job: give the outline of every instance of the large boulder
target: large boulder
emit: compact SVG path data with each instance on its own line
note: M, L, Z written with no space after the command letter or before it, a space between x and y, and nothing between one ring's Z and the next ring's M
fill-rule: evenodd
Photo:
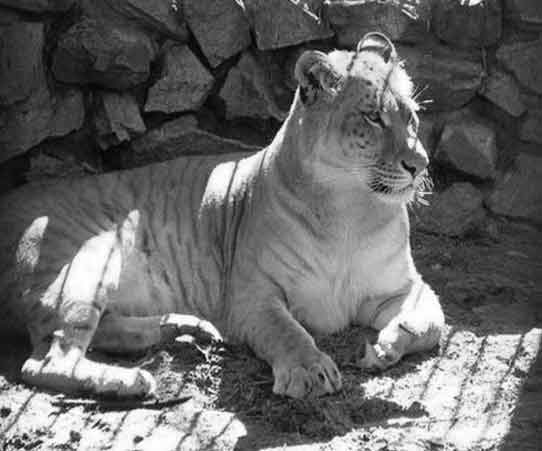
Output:
M538 144L542 144L542 107L536 109L529 109L529 110L526 116L523 120L520 127L519 134L520 139L524 141Z
M402 45L398 45L398 52L400 57L405 60L405 66L408 72L413 78L415 85L423 89L423 94L419 100L428 102L423 105L429 111L450 111L458 109L472 100L481 86L483 71L479 56L458 50L453 50L437 44L429 44L416 47L409 47Z
M30 179L54 176L79 176L87 173L94 174L103 172L104 168L102 158L102 153L97 151L94 136L94 132L91 127L84 126L80 129L60 137L52 137L45 140L30 150L26 155L30 161L30 170L25 174L27 180Z
M122 90L132 87L146 81L150 73L150 65L156 54L156 47L153 41L143 32L137 29L94 20L85 18L71 27L60 39L52 60L52 70L56 79L65 83L94 84L107 88Z
M454 46L466 48L471 47L478 48L493 45L499 40L502 30L502 9L500 0L485 0L481 2L470 2L462 0L435 0L433 10L432 27L436 35L445 42Z
M420 112L419 116L418 137L430 157L434 155L437 143L438 126L438 121L436 115L434 114Z
M177 40L184 41L188 40L188 30L185 23L181 19L181 15L178 14L172 0L105 0L113 9L128 18L135 21L143 26L159 32Z
M528 29L533 27L540 29L542 25L542 2L539 0L505 0L505 17L520 26Z
M18 9L24 11L35 13L64 12L70 9L76 2L76 0L0 0L0 6L5 6Z
M140 114L139 107L134 97L128 93L119 93L111 91L105 91L97 94L96 107L96 111L94 121L97 142L100 148L104 150L130 140L142 134L147 130Z
M394 41L409 43L419 42L427 39L431 14L431 0L420 0L407 4L403 2L372 0L361 1L357 0L325 0L324 5L325 16L329 21L336 34L339 45L352 48L356 46L360 39L368 32L377 31L384 33Z
M250 45L251 41L250 28L241 2L234 0L183 0L182 13L197 41L211 66L216 67L225 60L239 53Z
M496 134L490 124L467 112L445 123L438 143L435 155L436 160L464 173L483 179L494 179L497 174L496 170L497 156Z
M151 130L131 143L131 149L121 153L122 167L135 167L155 162L169 160L184 155L201 155L222 154L240 152L256 152L260 147L251 146L235 140L223 138L199 128L197 120L193 115L188 115L166 122L157 128Z
M480 94L487 99L513 117L519 117L525 112L526 108L521 98L521 91L514 77L505 72L497 69L491 71L481 87Z
M62 136L80 128L83 124L85 115L83 97L82 93L75 89L60 90L53 94L44 88L36 92L24 102L14 105L8 109L0 112L0 162L25 152L48 137Z
M43 52L45 34L43 23L14 21L4 26L0 25L0 107L10 105L27 99L32 94L46 85Z
M213 86L214 78L187 46L170 42L164 46L163 66L160 77L149 89L145 108L146 112L158 111L168 113L196 110L202 106Z
M299 0L295 1L273 0L244 0L250 23L254 31L257 47L261 50L267 50L290 46L313 40L319 40L329 38L334 34L321 15L323 0Z
M226 109L225 113L227 120L241 117L267 119L273 117L280 121L285 119L288 109L290 98L281 102L275 94L274 90L279 88L280 82L270 82L273 71L263 66L254 54L246 52L235 67L230 70L224 84L219 93L225 104Z
M429 206L420 207L416 209L416 213L413 217L413 225L415 229L437 234L442 234L450 236L460 236L480 228L486 216L483 206L483 196L481 192L470 183L455 183L441 193L434 193L429 198Z
M520 219L531 220L542 224L542 158L526 154L520 154L516 160L512 169L502 176L497 185L494 191L489 197L486 202L491 211L497 214Z
M534 91L538 94L542 94L542 39L525 42L516 42L505 44L499 47L496 54L498 59L506 69L514 73L521 84Z

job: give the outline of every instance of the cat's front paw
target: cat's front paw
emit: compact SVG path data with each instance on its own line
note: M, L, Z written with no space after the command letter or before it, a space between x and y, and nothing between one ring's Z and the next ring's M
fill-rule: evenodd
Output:
M359 361L359 365L363 368L374 371L383 370L398 362L403 355L390 344L382 344L378 343L371 345L366 339L365 348L365 356Z
M319 396L339 391L342 386L342 380L341 375L334 361L326 354L316 349L309 352L301 353L294 357L290 357L280 361L273 366L274 380L273 392L277 394L286 395L295 398L302 398L310 396Z

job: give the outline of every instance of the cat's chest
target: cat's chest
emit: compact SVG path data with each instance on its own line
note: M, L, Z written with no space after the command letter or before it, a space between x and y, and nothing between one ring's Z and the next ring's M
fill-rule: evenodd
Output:
M377 233L372 240L354 240L337 243L337 249L331 249L319 256L314 255L310 268L297 281L289 299L290 308L295 317L312 329L327 333L342 329L357 320L362 303L370 298L391 296L401 290L412 276L414 270L407 241L403 238L399 239L397 234L393 235L394 230L389 230L381 236Z

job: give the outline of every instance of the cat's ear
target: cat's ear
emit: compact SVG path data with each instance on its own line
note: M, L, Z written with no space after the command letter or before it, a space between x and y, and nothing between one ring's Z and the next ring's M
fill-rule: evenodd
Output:
M333 67L329 60L328 56L323 52L311 50L303 53L298 60L295 69L295 75L299 84L301 101L306 105L311 105L321 100L330 101L336 96L342 84L342 77Z
M383 34L378 32L372 32L365 35L359 42L357 46L357 52L370 51L379 54L383 58L386 63L397 59L397 55L395 47L389 38Z

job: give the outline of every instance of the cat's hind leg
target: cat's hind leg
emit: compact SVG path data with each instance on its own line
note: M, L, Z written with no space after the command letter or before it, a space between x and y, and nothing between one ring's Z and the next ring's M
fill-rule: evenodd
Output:
M142 351L156 345L162 345L171 343L178 337L185 335L192 336L197 342L217 342L222 340L219 331L209 322L192 315L174 313L144 317L120 315L116 313L106 313L101 319L91 345L95 349L108 352L121 354L133 352Z
M105 232L86 241L76 254L74 258L61 269L52 283L38 294L39 298L32 302L32 307L27 318L27 324L34 350L30 358L24 363L21 371L23 380L32 385L66 393L82 393L123 397L142 397L152 393L155 386L152 376L146 371L136 368L127 368L91 361L85 355L88 347L96 331L99 321L107 306L108 294L117 288L121 269L121 245L117 231Z

